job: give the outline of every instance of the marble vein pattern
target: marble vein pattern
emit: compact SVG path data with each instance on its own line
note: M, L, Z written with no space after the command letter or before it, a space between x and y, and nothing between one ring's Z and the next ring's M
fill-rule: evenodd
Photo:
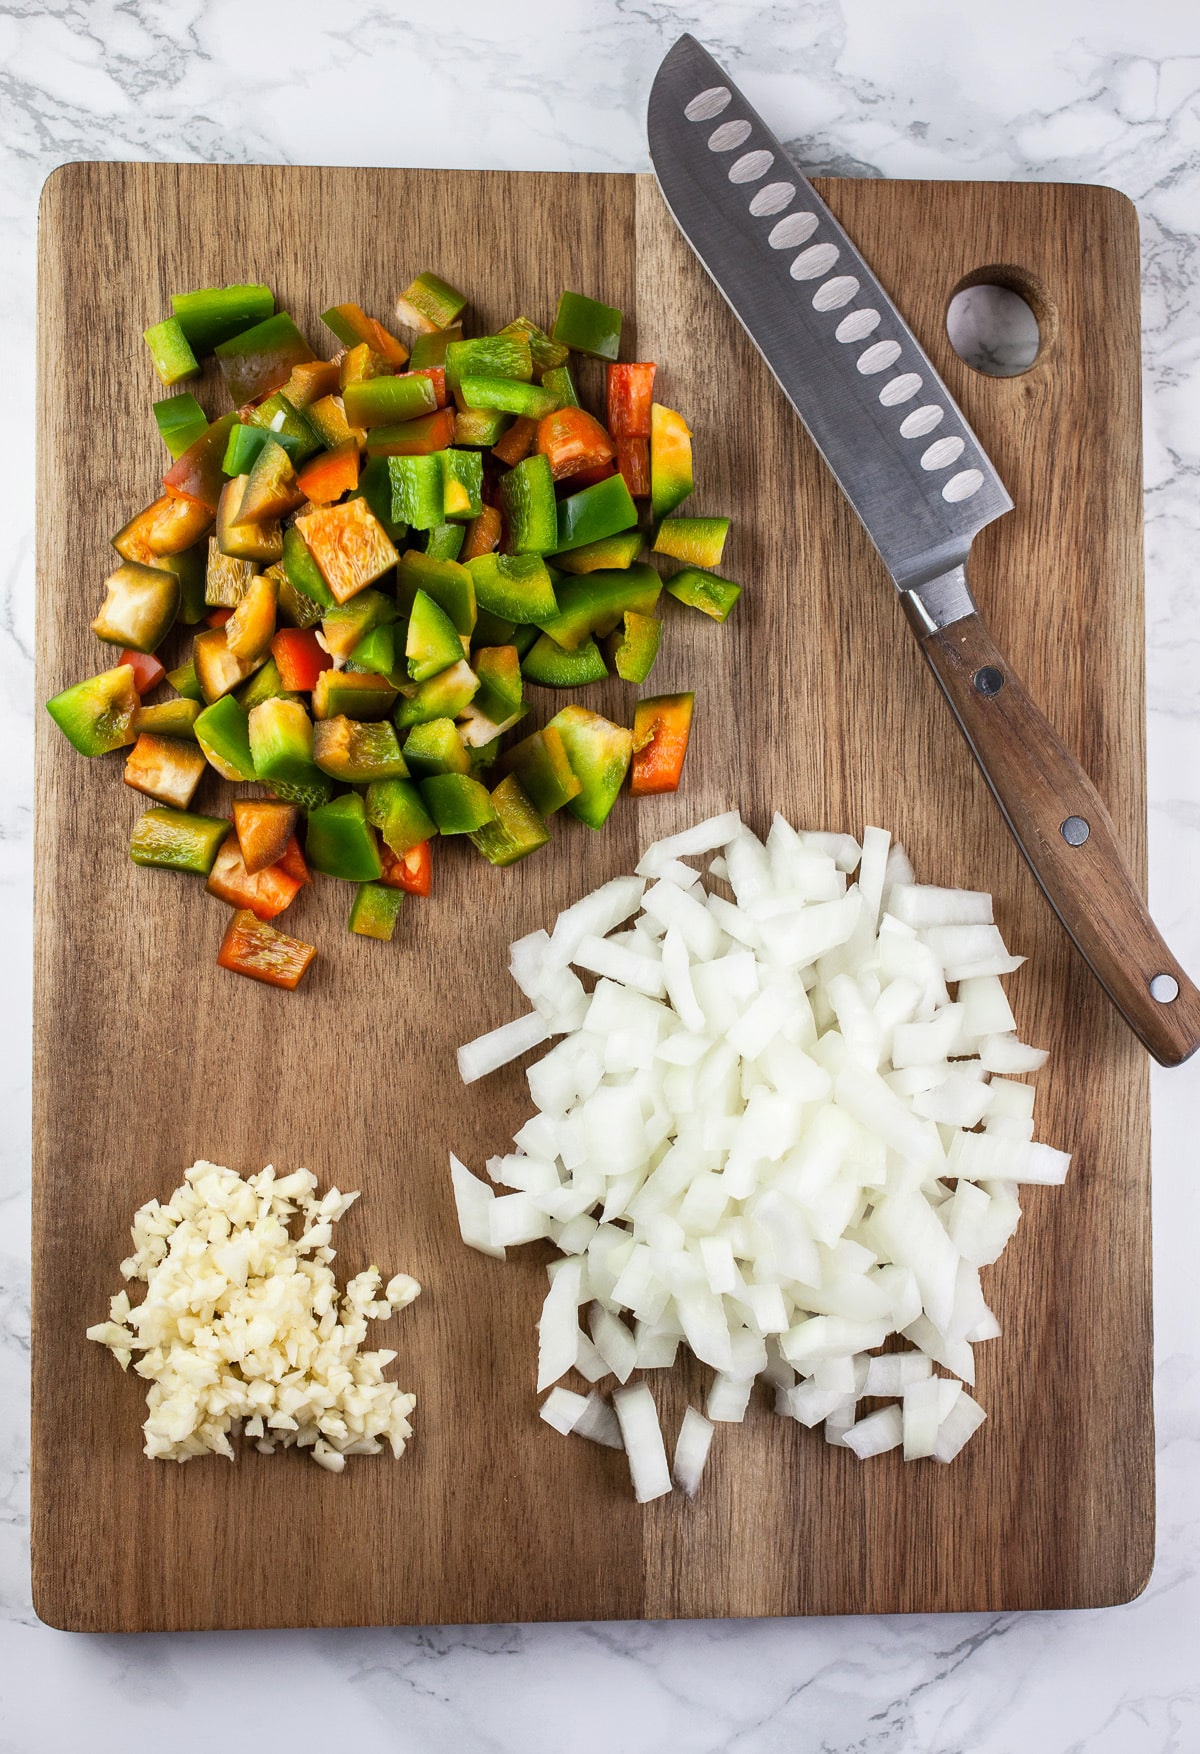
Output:
M182 1754L211 1746L213 1733L282 1712L311 1741L364 1739L384 1749L651 1754L1195 1754L1200 1747L1200 1331L1192 1265L1200 1218L1195 1139L1200 1071L1155 1074L1153 1090L1159 1499L1158 1561L1147 1593L1130 1607L1098 1613L795 1622L583 1626L82 1639L41 1628L29 1604L26 1536L33 648L34 249L38 189L55 164L74 158L380 163L608 170L646 169L643 106L653 68L680 29L693 29L728 66L807 170L851 175L1100 181L1118 186L1139 205L1143 252L1151 901L1182 960L1200 970L1200 590L1200 10L1189 0L1015 0L981 7L941 0L569 0L461 0L441 9L385 0L297 0L285 10L249 0L6 0L0 6L0 330L5 408L0 453L5 542L0 557L0 993L0 1407L0 1754L122 1751L164 1736Z

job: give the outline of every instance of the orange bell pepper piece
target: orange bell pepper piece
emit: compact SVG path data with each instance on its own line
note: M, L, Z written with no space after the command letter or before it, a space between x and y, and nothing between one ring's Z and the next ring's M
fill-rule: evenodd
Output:
M632 796L642 796L675 791L678 787L689 741L695 694L689 693L647 698L639 701L635 710L630 788Z

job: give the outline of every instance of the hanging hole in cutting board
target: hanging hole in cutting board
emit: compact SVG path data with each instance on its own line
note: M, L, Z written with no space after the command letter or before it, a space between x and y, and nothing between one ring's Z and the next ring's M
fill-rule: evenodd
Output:
M1033 276L1018 268L993 266L973 272L958 284L949 301L946 317L947 332L953 348L964 362L983 375L1003 378L1024 375L1045 353L1056 326L1056 315L1043 287Z

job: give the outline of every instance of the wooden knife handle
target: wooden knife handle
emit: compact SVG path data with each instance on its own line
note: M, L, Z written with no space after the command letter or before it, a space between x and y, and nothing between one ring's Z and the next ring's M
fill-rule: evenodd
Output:
M1179 1065L1200 1047L1200 993L1166 946L1151 919L1130 870L1112 820L1095 787L1024 690L976 612L918 636L925 655L1026 860L1066 930L1123 1017L1153 1055L1163 1066Z

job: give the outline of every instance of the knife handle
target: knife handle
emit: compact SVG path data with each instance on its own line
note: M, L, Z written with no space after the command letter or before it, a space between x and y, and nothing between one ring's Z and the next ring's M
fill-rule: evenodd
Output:
M1113 822L1097 790L1032 700L995 644L978 613L972 612L931 630L917 629L921 646L979 766L1031 870L1074 943L1130 1027L1161 1065L1177 1066L1200 1048L1200 992L1171 954L1154 925L1131 872Z

